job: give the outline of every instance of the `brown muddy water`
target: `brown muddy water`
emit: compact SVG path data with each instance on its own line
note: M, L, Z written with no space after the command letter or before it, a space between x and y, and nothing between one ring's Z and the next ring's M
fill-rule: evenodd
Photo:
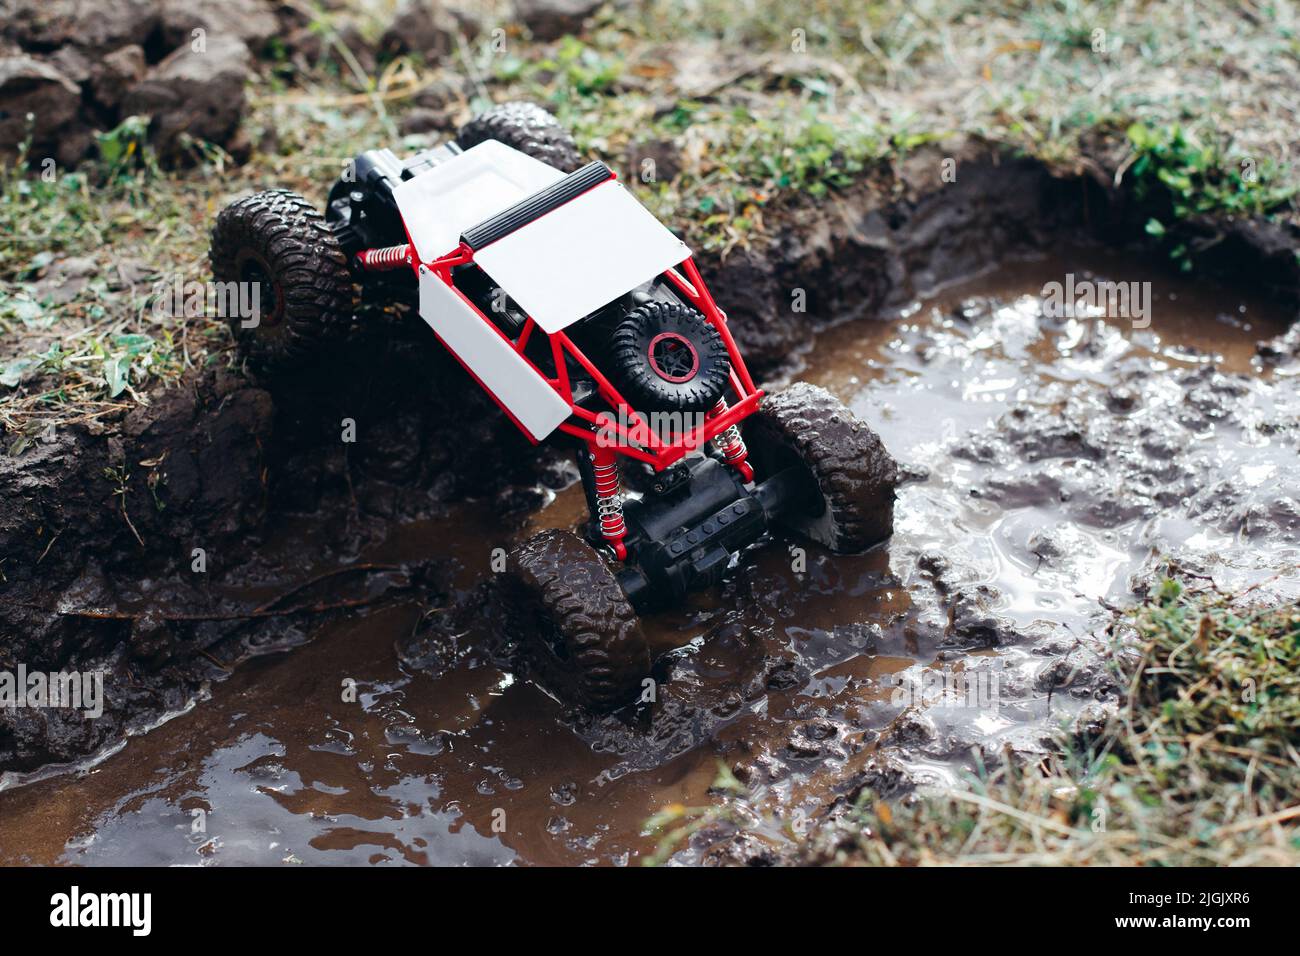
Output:
M1017 264L915 304L891 321L856 321L820 334L797 376L828 387L875 427L906 469L893 540L861 557L839 558L782 538L757 547L725 586L647 622L652 639L673 652L660 665L667 680L659 704L630 717L591 718L568 711L493 651L492 618L482 601L494 549L511 543L483 505L466 504L437 519L398 526L357 560L411 561L442 553L457 560L454 627L430 630L414 597L322 623L306 646L243 664L184 712L68 773L0 780L0 861L87 864L628 864L655 849L643 822L666 804L709 805L720 763L732 768L748 789L749 841L700 836L675 861L761 859L842 796L866 784L886 795L960 784L975 758L1007 746L1030 757L1050 746L1050 733L1114 696L1089 637L1167 555L1231 588L1254 584L1285 600L1300 597L1300 398L1295 371L1260 367L1253 344L1283 331L1285 317L1250 298L1086 251ZM1039 291L1071 272L1083 278L1151 281L1151 326L1135 330L1128 319L1044 316ZM573 525L581 514L581 492L573 486L551 499L526 528ZM300 565L314 534L307 526L285 528L274 548ZM355 701L344 699L344 681L355 681Z

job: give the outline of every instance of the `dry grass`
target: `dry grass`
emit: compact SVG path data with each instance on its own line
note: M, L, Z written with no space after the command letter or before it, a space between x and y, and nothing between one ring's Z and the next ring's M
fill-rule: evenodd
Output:
M1126 690L1119 710L1096 736L1063 742L1062 753L1039 766L1024 767L1008 758L973 781L969 790L922 798L907 805L888 804L863 791L848 814L817 832L796 854L798 862L837 865L1090 865L1295 865L1300 862L1300 607L1257 606L1249 593L1232 597L1207 588L1190 589L1167 579L1156 594L1120 619L1110 660Z

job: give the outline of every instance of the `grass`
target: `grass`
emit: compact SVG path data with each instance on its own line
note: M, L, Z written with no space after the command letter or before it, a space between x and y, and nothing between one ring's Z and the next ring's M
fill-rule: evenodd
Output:
M1273 161L1230 155L1218 136L1204 145L1188 136L1178 124L1153 129L1136 122L1126 131L1133 148L1128 173L1134 182L1134 191L1139 200L1152 201L1168 211L1168 218L1177 221L1208 215L1265 217L1288 206L1297 192L1297 184L1286 182ZM1185 272L1193 267L1193 250L1183 241L1171 247L1170 254ZM1164 221L1153 216L1147 223L1147 233L1161 238L1169 234Z
M737 824L741 822L735 813L733 803L725 802L704 806L668 805L648 819L643 828L645 833L659 837L654 852L642 858L642 866L653 867L665 865L680 847L698 833L718 824ZM745 792L744 786L725 764L719 763L718 773L710 788L710 794L727 797L742 797Z
M216 329L180 320L158 320L147 308L151 278L164 274L161 262L178 271L194 266L197 224L184 192L171 186L136 140L100 163L50 179L25 174L13 168L0 169L0 231L13 239L0 247L0 387L0 422L12 436L7 450L16 455L37 435L49 429L121 412L140 402L155 383L172 383L207 350L204 339ZM61 255L93 258L96 269L71 301L56 303L43 296L31 280ZM140 275L123 275L120 266L134 271L139 263ZM111 134L105 140L120 145Z
M981 135L1065 169L1120 169L1162 204L1153 233L1193 215L1247 215L1296 220L1293 133L1300 115L1298 22L1292 5L1281 2L1158 4L1129 0L976 3L972 0L889 0L864 7L855 1L657 0L629 8L604 7L583 37L533 44L504 0L479 7L485 32L436 64L401 57L367 70L341 37L346 16L359 19L362 37L377 38L394 4L385 0L349 10L315 11L314 31L326 41L320 61L298 70L281 41L271 44L250 87L245 129L256 148L249 163L236 167L218 147L194 141L188 169L160 169L147 149L142 118L129 118L100 138L100 160L46 179L40 157L0 171L0 276L0 425L18 444L49 428L93 417L113 418L203 363L228 360L226 330L209 315L163 320L150 314L148 292L157 279L204 280L207 228L218 210L239 192L276 185L320 197L347 157L380 144L409 149L395 132L420 91L438 84L450 90L444 134L490 101L527 97L544 103L572 128L585 151L609 160L659 217L686 233L695 248L724 252L766 234L774 205L794 196L820 200L926 143L947 144L955 134ZM55 258L90 254L100 271L70 303L41 302L32 283ZM146 279L130 289L108 280L125 263L138 265ZM650 155L674 167L651 179L638 175ZM1171 255L1189 263L1196 252L1169 240Z
M921 798L909 805L879 801L870 791L861 792L846 817L814 834L794 855L798 862L840 865L1014 864L1085 865L1295 865L1300 862L1300 606L1256 606L1248 594L1233 596L1167 578L1153 595L1120 619L1110 661L1124 690L1121 705L1099 734L1063 741L1061 754L1040 765L1023 766L1008 757L971 781L971 790Z
M1113 127L1121 134L1130 121L1156 125L1182 123L1194 136L1215 131L1230 138L1235 152L1287 167L1294 158L1292 130L1300 108L1300 93L1291 82L1300 52L1297 12L1290 3L1228 4L1224 3L1160 4L1130 0L978 3L973 0L862 5L848 0L819 0L790 4L702 0L687 6L666 2L645 4L640 25L645 34L665 42L711 42L784 61L785 74L821 79L817 88L835 109L877 117L913 116L931 132L958 130L977 132L1067 164L1079 160L1082 141L1095 129ZM802 40L801 53L791 49L796 37Z

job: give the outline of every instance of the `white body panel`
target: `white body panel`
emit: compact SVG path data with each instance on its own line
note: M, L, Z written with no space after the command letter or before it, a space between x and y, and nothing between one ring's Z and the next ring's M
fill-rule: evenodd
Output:
M472 308L451 288L430 271L422 266L419 271L420 314L448 347L536 440L542 440L570 416L570 407L531 366Z
M546 333L555 333L688 258L691 250L671 233L619 183L611 180L601 184L475 253L475 261Z
M397 186L394 195L402 218L421 261L430 261L457 249L462 232L562 178L564 174L545 163L494 140L487 140L457 156Z

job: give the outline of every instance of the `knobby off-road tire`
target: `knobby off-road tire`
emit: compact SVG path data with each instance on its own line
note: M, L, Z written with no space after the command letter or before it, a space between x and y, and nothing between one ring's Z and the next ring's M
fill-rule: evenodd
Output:
M534 536L512 553L507 577L512 625L524 640L525 650L543 684L566 700L602 713L635 702L651 667L650 653L639 622L614 575L595 549L571 532L548 530Z
M745 435L759 481L793 464L802 465L813 479L807 501L788 510L781 522L791 529L837 553L857 553L892 535L895 494L898 478L897 464L873 430L826 390L801 381L776 394L765 397L759 411L745 423Z
M615 329L610 346L616 379L633 407L655 411L706 411L711 409L728 384L730 368L726 347L716 329L694 310L676 303L650 301L632 310Z
M584 164L572 135L546 110L530 102L508 102L493 107L462 126L456 142L463 149L468 149L486 140L496 140L567 173L575 170Z
M299 366L319 352L325 341L340 336L352 323L356 302L356 289L345 255L321 214L304 198L290 191L280 189L261 192L235 202L220 213L212 231L209 256L215 280L223 282L259 282L259 324L246 329L238 316L228 320L239 349L254 367L268 371Z

